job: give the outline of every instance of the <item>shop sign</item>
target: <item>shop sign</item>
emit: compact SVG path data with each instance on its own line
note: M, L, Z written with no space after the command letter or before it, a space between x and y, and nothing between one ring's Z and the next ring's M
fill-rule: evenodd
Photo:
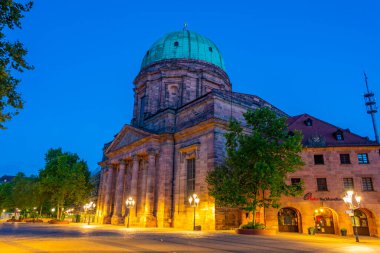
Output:
M311 192L309 192L305 194L303 198L304 200L317 201L342 201L342 198L336 197L327 197L323 198L319 197L320 198L314 197L313 197Z

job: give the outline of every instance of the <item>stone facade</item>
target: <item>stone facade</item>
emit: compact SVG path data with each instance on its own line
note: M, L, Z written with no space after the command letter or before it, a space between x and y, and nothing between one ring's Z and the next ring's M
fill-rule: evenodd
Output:
M223 218L216 223L216 217L220 217L219 213L223 211L215 210L214 200L209 196L205 180L207 172L223 161L224 153L224 137L229 119L233 117L243 121L242 113L249 109L255 109L261 107L270 107L280 116L286 116L283 112L256 96L232 92L229 78L223 70L209 63L190 59L174 59L155 63L141 70L135 81L135 90L134 112L131 125L125 125L112 142L105 145L103 162L99 163L102 167L97 216L99 223L125 224L125 218L129 216L131 226L155 227L171 227L192 228L194 211L188 202L189 195L196 192L201 200L196 210L196 223L206 229L225 228ZM195 180L194 187L190 192L188 188L188 177L187 164L192 158L195 162ZM135 206L129 210L125 207L125 200L131 196L136 202ZM234 226L239 225L234 221Z
M207 61L188 59L166 59L157 61L142 68L134 81L134 102L133 117L130 125L126 124L109 144L104 145L104 157L100 164L102 168L101 172L96 216L98 222L125 225L128 217L130 226L147 227L170 227L192 229L194 222L194 209L188 202L189 196L196 192L201 201L195 211L195 223L206 230L235 228L249 220L255 219L259 222L266 222L267 227L281 231L306 233L309 226L317 227L321 233L339 233L339 229L345 227L352 234L351 220L345 212L347 208L341 199L347 187L343 188L343 181L352 177L353 189L363 197L363 204L360 210L362 226L368 224L368 234L377 236L380 223L380 196L377 192L380 185L380 167L379 145L373 142L305 114L295 117L290 117L285 113L257 96L233 92L229 78L223 69ZM305 196L294 198L284 197L281 201L281 209L256 210L255 214L242 212L236 209L216 207L213 198L209 196L205 179L208 172L224 161L225 153L225 135L229 119L234 118L244 123L243 113L249 109L263 108L268 107L279 116L287 117L290 131L301 130L304 134L304 150L302 154L305 165L303 169L289 176L289 184L294 180L303 180L305 187ZM374 191L363 191L364 178L371 178ZM327 183L327 189L318 189L316 181L323 177ZM358 154L367 154L369 163L358 164ZM125 203L130 196L136 204L128 209ZM348 155L350 162L342 164L340 154ZM315 155L323 158L323 164L314 164ZM314 122L311 126L308 120Z

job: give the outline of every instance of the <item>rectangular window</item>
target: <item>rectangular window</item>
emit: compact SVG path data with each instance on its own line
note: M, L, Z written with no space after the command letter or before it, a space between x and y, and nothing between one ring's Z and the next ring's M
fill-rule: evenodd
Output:
M362 180L362 190L365 191L374 191L372 182L372 178L370 177L363 177Z
M317 185L318 191L326 191L328 190L327 185L327 183L326 178L317 178Z
M357 155L358 157L358 163L361 164L367 164L369 163L368 158L368 157L367 153L361 153Z
M341 164L350 164L350 155L348 154L340 154L340 160Z
M141 96L140 105L139 120L139 125L142 126L144 121L145 105L146 101L146 97L144 95L142 98Z
M300 183L301 181L301 179L299 178L291 178L291 183L292 185L296 185Z
M296 186L297 191L298 190L301 190L302 188L301 182L301 178L291 178L291 182L292 186Z
M343 185L345 190L353 190L354 187L353 178L343 178Z
M191 158L186 160L187 164L186 163L187 169L187 196L185 197L185 201L187 201L187 198L192 195L195 191L195 158Z
M324 159L323 155L314 155L314 164L319 165L323 165L324 163Z

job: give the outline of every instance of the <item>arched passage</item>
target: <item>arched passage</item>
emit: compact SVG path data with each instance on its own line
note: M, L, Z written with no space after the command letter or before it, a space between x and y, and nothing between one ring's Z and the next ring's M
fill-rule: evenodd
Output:
M325 234L337 234L338 232L338 227L337 214L332 209L324 207L323 207L316 209L314 212L314 217L315 223L316 233Z
M355 219L355 224L353 220L352 223L356 225L358 230L358 234L364 236L376 235L377 234L376 223L374 216L372 212L365 208L362 208L355 210L355 216L351 218Z
M298 232L302 231L301 224L302 224L301 220L301 216L300 213L297 209L289 207L287 207L279 210L278 215L278 220L279 232Z

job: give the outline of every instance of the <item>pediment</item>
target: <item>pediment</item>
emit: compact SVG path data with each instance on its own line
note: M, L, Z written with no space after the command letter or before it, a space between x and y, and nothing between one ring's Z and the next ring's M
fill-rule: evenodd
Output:
M129 145L139 140L149 136L152 134L142 130L134 128L134 127L127 125L126 124L123 128L115 138L107 149L105 153L108 153L119 149Z

